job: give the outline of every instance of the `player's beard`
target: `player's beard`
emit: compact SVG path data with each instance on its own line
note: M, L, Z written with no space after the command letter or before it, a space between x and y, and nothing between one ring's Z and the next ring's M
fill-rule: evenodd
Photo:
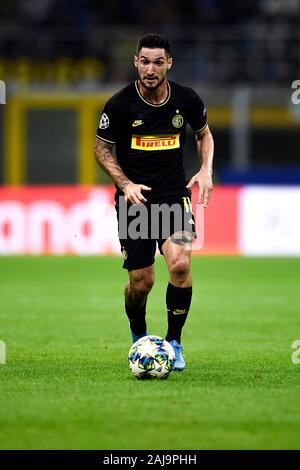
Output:
M141 78L140 74L138 74L139 81L140 81L144 88L148 89L146 90L152 91L158 89L161 85L166 79L166 75L164 75L159 81L158 77L154 77L157 79L155 80L154 80L152 85L151 86L147 85L145 77Z

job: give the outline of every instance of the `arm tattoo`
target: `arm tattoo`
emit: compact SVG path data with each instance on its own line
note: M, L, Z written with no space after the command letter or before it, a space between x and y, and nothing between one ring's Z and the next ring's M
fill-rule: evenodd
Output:
M110 144L100 139L96 139L95 152L95 156L96 160L99 165L121 190L122 190L131 182L124 173L118 163L112 152L113 145Z

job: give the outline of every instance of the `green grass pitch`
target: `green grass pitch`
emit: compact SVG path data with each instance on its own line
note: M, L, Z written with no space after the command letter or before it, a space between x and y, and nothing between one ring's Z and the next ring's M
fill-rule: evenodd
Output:
M300 449L300 366L291 362L291 343L300 337L300 295L299 285L300 259L277 258L194 257L192 263L194 286L193 304L183 335L183 343L187 367L183 373L174 373L165 381L138 381L128 372L127 355L130 345L128 325L123 309L123 289L127 276L118 257L5 257L0 259L0 339L6 342L7 363L0 366L0 449L200 449ZM164 336L166 331L165 290L168 279L163 257L156 259L156 283L149 298L148 321L150 333Z

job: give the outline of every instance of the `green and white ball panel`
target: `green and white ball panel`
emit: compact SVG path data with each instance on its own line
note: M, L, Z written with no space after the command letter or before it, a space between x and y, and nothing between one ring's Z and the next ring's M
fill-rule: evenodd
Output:
M128 357L130 369L134 376L140 379L163 378L167 378L174 368L175 360L175 356L173 348L167 341L160 337L151 335L152 336L146 336L141 338L131 346Z

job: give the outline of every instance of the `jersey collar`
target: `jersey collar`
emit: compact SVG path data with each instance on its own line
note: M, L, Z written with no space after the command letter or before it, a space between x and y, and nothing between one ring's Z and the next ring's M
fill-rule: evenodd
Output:
M168 95L166 99L163 103L157 104L155 104L151 103L144 98L140 92L138 86L138 82L136 79L135 83L135 87L138 94L141 99L147 104L154 107L160 107L164 105L169 101L171 94L171 88L169 83L167 80L168 94Z

